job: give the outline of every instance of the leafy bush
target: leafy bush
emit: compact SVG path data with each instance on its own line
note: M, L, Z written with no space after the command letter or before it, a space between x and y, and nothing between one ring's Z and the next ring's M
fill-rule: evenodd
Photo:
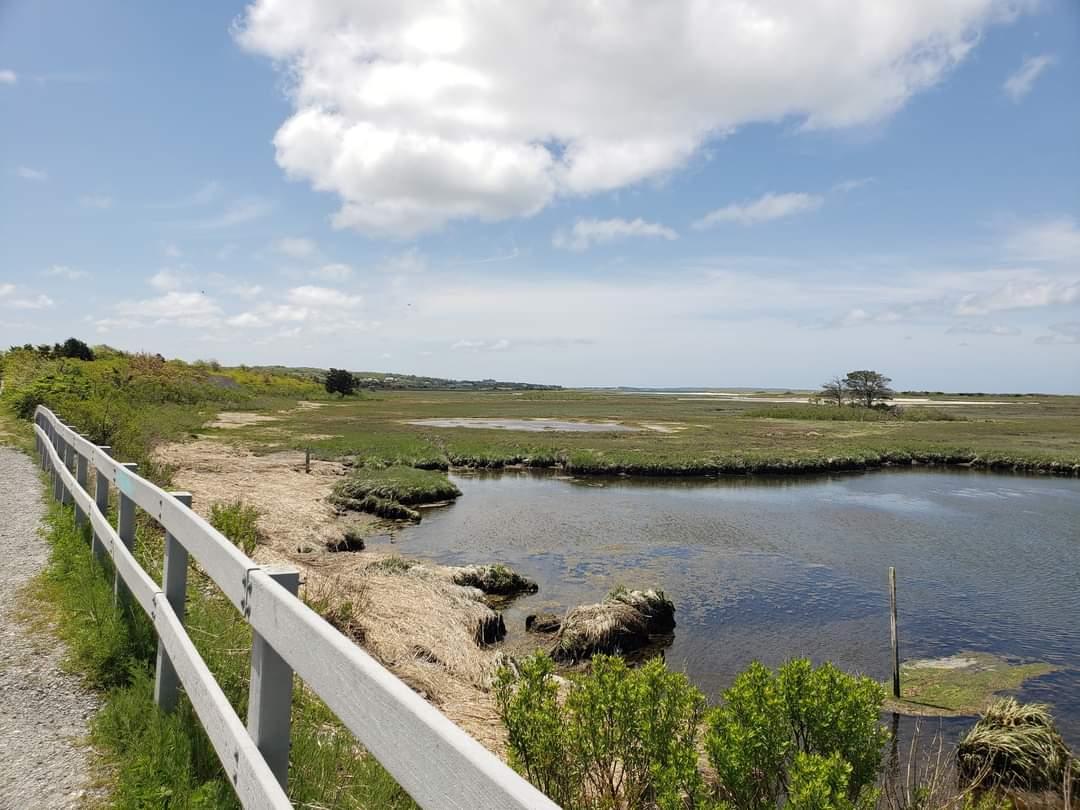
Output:
M257 525L259 510L255 507L239 500L229 503L215 503L211 505L210 524L223 534L249 556L253 554L259 541L259 533Z
M597 810L611 808L660 808L668 810L706 806L704 781L697 767L698 730L704 711L704 698L682 674L669 672L657 658L632 671L620 657L594 657L590 673L571 680L564 703L558 700L559 688L550 659L539 654L522 662L518 677L509 669L500 670L495 687L496 702L509 733L510 763L566 810Z
M847 795L853 801L875 783L888 734L877 718L885 695L882 686L869 678L846 674L828 662L814 669L808 660L796 658L774 673L756 661L725 691L723 704L710 714L705 744L710 762L717 772L721 794L741 810L773 807L791 790L793 763L800 753L826 758L838 755L848 768ZM826 772L825 766L803 759L800 776L813 781ZM828 778L834 785L838 777L834 771Z

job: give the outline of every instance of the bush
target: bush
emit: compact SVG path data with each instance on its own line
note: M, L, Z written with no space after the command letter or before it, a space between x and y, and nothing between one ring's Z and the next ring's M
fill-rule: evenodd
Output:
M230 503L215 503L211 505L210 524L236 545L249 557L253 554L259 541L259 533L257 525L259 510L255 507L238 500Z
M711 765L716 769L722 795L741 810L774 807L793 786L792 773L795 759L801 754L825 757L839 756L850 769L847 778L847 796L853 801L874 784L880 768L882 750L889 736L878 720L885 690L870 678L846 674L828 662L814 669L808 660L796 658L774 673L759 663L752 664L724 694L724 703L710 714L705 744ZM804 759L800 776L809 779L811 771L823 774L825 766ZM835 783L836 773L828 777Z
M524 661L517 677L507 668L500 671L495 684L496 702L509 734L510 763L566 810L599 810L603 808L694 808L706 801L704 782L697 766L697 741L705 700L683 674L669 672L658 658L633 671L619 657L594 657L590 673L571 680L564 703L558 701L559 688L550 659L539 654Z

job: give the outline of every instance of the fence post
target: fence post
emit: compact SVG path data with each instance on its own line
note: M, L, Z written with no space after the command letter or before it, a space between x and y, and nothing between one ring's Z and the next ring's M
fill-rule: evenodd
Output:
M164 547L164 559L162 579L162 591L182 624L185 617L185 608L188 561L188 552L170 533L166 531ZM179 689L179 678L159 637L158 641L154 696L156 704L164 711L170 712L175 708ZM172 492L171 495L187 507L191 508L192 496L188 492Z
M76 479L79 487L86 492L88 479L88 460L80 453L76 453ZM80 506L76 504L75 516L76 526L80 527L86 523L88 519Z
M73 444L65 441L63 459L65 467L71 472L75 472L75 460L76 452ZM63 486L63 504L66 505L73 503L73 493L68 487Z
M95 503L102 515L107 517L109 506L109 481L99 470L95 469ZM92 552L99 560L103 561L107 555L102 540L95 531L92 536ZM110 451L110 446L98 446L98 450L105 452Z
M62 494L63 485L61 475L57 464L53 463L53 490L54 500L61 502L63 497ZM53 440L54 448L57 452L61 464L62 466L65 454L63 441L59 434L54 431Z
M293 673L291 668L257 632L253 635L247 728L250 735L283 789L287 787L290 745L290 726ZM299 573L296 569L281 567L266 567L263 571L295 596L299 586Z
M120 539L130 552L134 552L136 503L123 492L123 488L118 484L118 516L117 533ZM127 602L129 597L127 588L122 581L118 569L114 573L114 603ZM124 463L119 466L133 473L138 465L132 463Z

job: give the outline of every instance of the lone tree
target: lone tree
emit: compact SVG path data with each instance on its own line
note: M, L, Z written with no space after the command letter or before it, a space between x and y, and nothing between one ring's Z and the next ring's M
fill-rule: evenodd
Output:
M850 393L853 401L868 408L873 407L875 403L893 397L895 393L890 387L891 379L875 371L869 370L856 370L848 373L843 382Z
M62 345L55 346L53 353L55 357L73 358L88 361L94 360L95 356L93 350L84 342L73 337L69 337Z
M821 398L835 402L838 407L843 405L848 392L847 382L839 376L835 376L823 384L819 395Z
M325 388L328 393L337 393L342 396L350 395L356 392L357 386L356 379L349 370L330 368L324 382Z

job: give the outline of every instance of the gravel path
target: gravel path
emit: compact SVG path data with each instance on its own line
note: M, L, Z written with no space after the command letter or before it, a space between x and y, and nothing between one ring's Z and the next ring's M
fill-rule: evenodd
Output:
M42 490L33 461L24 454L0 446L0 641L0 810L74 808L80 806L88 789L88 751L78 742L86 736L88 720L97 706L94 696L81 687L78 679L61 671L62 643L51 634L35 634L20 615L20 589L46 565L47 546L37 532L44 509Z

